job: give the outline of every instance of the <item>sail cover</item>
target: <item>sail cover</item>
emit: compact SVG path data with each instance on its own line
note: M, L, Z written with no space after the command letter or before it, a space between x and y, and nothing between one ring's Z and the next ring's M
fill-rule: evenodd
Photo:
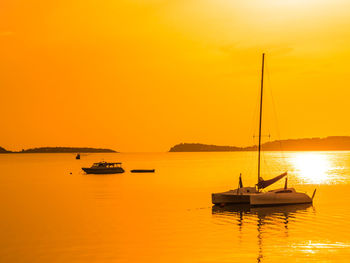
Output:
M276 182L281 179L288 174L286 173L288 172L286 172L282 174L277 176L274 178L267 180L263 180L262 178L260 179L258 184L257 185L258 188L261 189L265 188Z

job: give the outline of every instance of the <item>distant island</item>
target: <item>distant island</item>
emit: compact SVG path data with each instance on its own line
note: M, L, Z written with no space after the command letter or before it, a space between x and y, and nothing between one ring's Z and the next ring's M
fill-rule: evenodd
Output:
M196 143L182 143L174 146L168 151L171 152L212 152L237 151L243 151L244 148L232 146L223 146L211 145Z
M11 151L8 151L2 147L0 147L0 153L8 153Z
M78 147L42 147L36 148L24 149L21 151L9 151L1 147L0 148L0 153L115 153L117 152L111 149L96 148Z
M278 151L282 150L287 151L343 151L350 150L350 136L332 136L324 138L309 138L297 139L277 140L269 142L262 144L262 151ZM168 152L220 152L243 151L253 151L257 150L257 146L240 147L230 146L223 146L211 145L196 143L183 143L173 146Z

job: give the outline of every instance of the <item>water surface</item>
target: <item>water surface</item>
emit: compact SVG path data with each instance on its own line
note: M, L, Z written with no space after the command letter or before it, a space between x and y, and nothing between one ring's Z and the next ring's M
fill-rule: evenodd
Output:
M314 204L273 208L240 208L234 207L212 208L210 193L236 188L238 184L238 174L242 173L244 185L256 184L256 153L233 152L229 153L185 153L83 154L81 160L75 160L74 154L0 154L0 205L2 213L0 219L0 262L243 262L347 262L350 255L350 205L350 152L306 152L264 153L263 177L268 178L289 170L289 186L311 194L317 188ZM123 162L126 173L113 175L85 175L80 168L102 160ZM128 171L137 168L156 169L155 174L133 174ZM284 186L282 181L269 188Z

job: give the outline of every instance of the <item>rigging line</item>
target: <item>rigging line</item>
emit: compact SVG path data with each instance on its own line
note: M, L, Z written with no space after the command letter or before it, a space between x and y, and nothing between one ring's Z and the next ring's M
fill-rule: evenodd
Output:
M251 139L252 138L254 137L255 129L256 131L256 126L255 126L257 122L258 118L258 114L259 100L259 94L256 95L256 100L254 104L255 105L253 113L251 117L252 121L251 120L249 135L251 135Z
M280 152L282 156L282 161L283 165L285 168L287 167L286 162L284 157L285 157L281 141L281 137L278 122L278 116L276 108L276 104L274 98L272 90L272 86L271 82L270 73L268 66L267 67L267 76L269 87L272 104L273 111L274 115L275 123L275 127L277 135L277 140L278 138L279 144L278 142Z
M260 95L258 91L255 96L255 102L254 104L252 113L250 117L251 121L249 126L248 135L249 137L247 146L257 146L254 135L255 135L257 129L256 124L258 120L258 115L259 101ZM254 162L256 157L255 156L255 152L257 151L250 151L246 153L248 155L246 159L250 164ZM253 172L257 168L250 166L252 165L248 165L246 171L248 175L253 174Z
M275 120L275 127L277 134L277 138L279 141L279 146L280 152L282 156L282 162L286 170L287 166L284 150L283 152L283 149L281 139L281 137L278 122L278 116L276 108L276 104L274 98L272 90L272 86L270 76L270 72L268 63L267 62L265 66L266 68L268 86L268 90L269 88L271 98L273 111Z
M267 164L265 156L264 156L263 160L265 165L265 169L264 169L267 173L268 174L272 174L271 171L271 167L268 165Z

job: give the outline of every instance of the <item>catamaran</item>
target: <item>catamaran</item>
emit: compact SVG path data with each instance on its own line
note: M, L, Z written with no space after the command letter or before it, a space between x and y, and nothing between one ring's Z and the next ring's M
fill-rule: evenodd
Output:
M258 157L258 183L252 187L243 187L242 179L240 174L239 181L239 185L237 189L231 190L224 192L212 194L212 203L216 205L235 204L249 204L254 206L278 205L312 203L312 202L316 189L311 198L305 193L296 192L294 188L287 188L287 177L285 183L285 187L281 189L272 190L268 192L262 192L263 189L271 185L286 176L287 176L287 172L281 174L269 180L265 180L260 176L261 168L261 142L263 99L264 73L264 67L265 55L263 52L262 57L262 69L261 80L260 103L259 134Z

